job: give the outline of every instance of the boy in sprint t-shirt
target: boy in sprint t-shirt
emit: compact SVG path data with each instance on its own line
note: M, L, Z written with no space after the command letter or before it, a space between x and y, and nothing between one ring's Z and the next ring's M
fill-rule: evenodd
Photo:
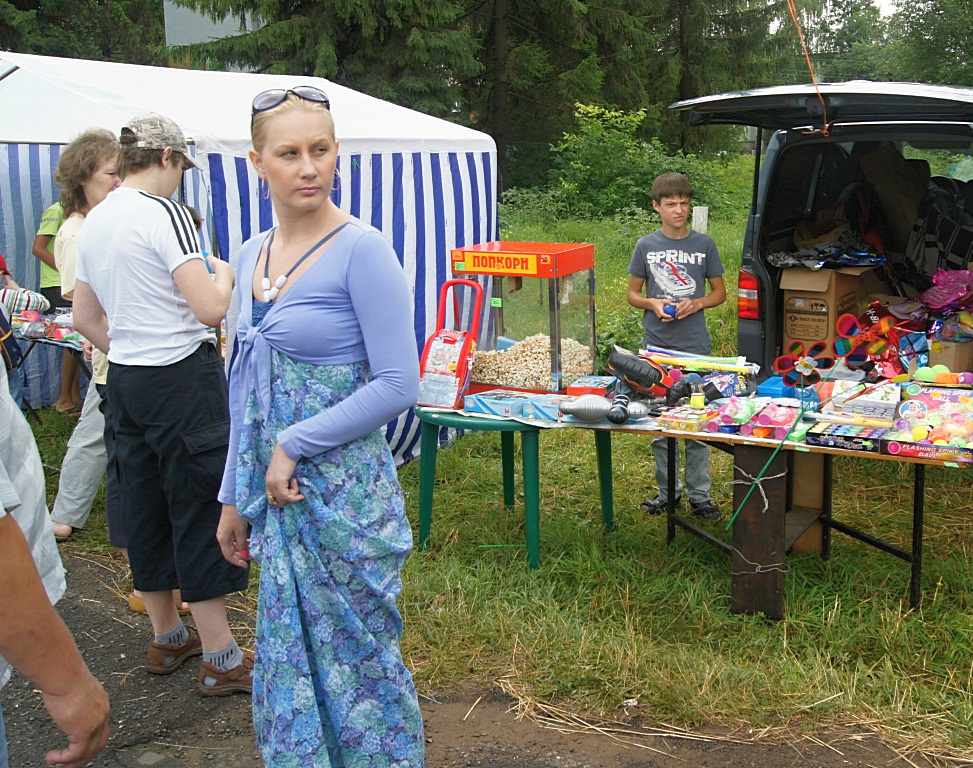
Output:
M655 179L652 186L653 207L661 217L662 227L637 241L629 267L630 281L627 294L628 304L643 310L644 344L702 355L711 354L711 342L702 310L722 304L726 298L723 267L716 244L709 236L691 231L688 225L691 206L692 188L687 178L679 173L665 173ZM710 500L709 449L703 441L686 440L685 484L692 510L699 517L718 521L721 512ZM678 478L679 455L676 456L677 484L675 490L668 488L668 438L660 437L653 441L658 496L644 501L641 508L650 514L658 514L667 506L670 493L674 493L678 504L684 487ZM707 294L706 281L711 289Z

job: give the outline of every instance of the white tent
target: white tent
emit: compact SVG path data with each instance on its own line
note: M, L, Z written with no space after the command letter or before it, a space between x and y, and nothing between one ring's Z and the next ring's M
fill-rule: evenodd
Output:
M415 335L418 348L434 328L439 286L449 277L449 249L498 239L495 144L488 135L370 97L319 78L174 69L0 52L0 247L18 283L31 289L38 285L39 261L29 254L41 212L57 198L52 176L61 147L88 128L101 127L117 132L130 117L150 111L168 115L182 127L207 173L191 173L186 199L207 217L207 245L226 259L247 238L273 225L270 202L261 198L248 160L251 99L260 91L312 83L328 93L340 143L339 164L341 183L334 196L340 207L380 229L393 246L415 290ZM53 356L38 355L27 382L30 402L52 402L55 390ZM417 443L418 427L410 413L389 428L388 438L398 458L410 456ZM209 241L210 226L216 243Z

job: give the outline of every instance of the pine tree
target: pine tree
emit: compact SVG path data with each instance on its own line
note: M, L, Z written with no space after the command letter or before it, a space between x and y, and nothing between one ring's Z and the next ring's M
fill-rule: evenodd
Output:
M654 37L647 25L646 3L638 0L599 0L593 3L576 0L485 0L472 4L469 19L472 33L482 52L483 72L464 83L463 93L473 115L475 125L490 133L497 141L501 182L505 186L533 186L545 182L550 159L549 148L573 123L575 103L591 103L635 109L644 106L647 96L643 74L652 52Z
M262 72L315 75L430 114L468 121L459 109L458 81L471 76L480 70L473 43L462 18L464 9L459 0L255 0L177 0L181 4L217 18L253 16L257 29L231 37L187 47L194 58L211 66L233 65Z
M161 0L0 0L0 48L25 53L89 59L121 61L140 64L161 64L164 60L164 26Z

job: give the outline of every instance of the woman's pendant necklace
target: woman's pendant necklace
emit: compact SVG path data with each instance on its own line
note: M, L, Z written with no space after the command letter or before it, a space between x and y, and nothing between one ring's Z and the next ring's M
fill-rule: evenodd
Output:
M314 245L284 274L279 275L272 285L269 278L269 257L276 229L271 232L267 247L267 255L264 267L264 274L261 280L261 287L263 294L264 302L269 303L275 300L286 283L291 274L308 258L340 231L347 223L347 221L334 229Z
M280 290L284 285L288 279L288 275L282 273L272 286L268 276L263 277L261 281L261 287L263 291L264 301L269 303L276 299L279 294Z

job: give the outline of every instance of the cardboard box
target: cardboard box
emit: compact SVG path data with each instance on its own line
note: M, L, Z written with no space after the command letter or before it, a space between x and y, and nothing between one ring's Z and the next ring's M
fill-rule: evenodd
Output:
M783 308L783 342L784 348L793 341L801 341L806 347L819 340L830 344L836 339L835 324L838 317L846 313L857 314L857 301L866 293L860 276L874 268L870 267L850 267L838 269L823 269L815 271L800 267L782 269L780 285L784 295Z
M966 387L948 387L914 381L902 384L901 397L903 401L919 400L932 409L938 409L944 404L971 403L971 390ZM902 415L907 408L904 401L899 407L899 414Z
M846 450L869 452L878 452L880 448L880 441L889 430L885 428L872 427L860 425L839 424L819 422L811 427L804 436L806 444L833 447Z
M688 431L696 432L705 430L706 425L716 414L716 410L704 410L694 409L687 406L679 406L663 412L659 417L658 422L660 427L667 430Z
M575 397L587 394L595 394L610 397L613 393L617 380L614 376L585 375L580 377L572 382L566 389L567 394Z
M554 421L563 420L564 415L560 410L561 403L572 401L577 398L573 395L547 394L533 397L523 403L522 415L526 418Z
M973 371L973 342L949 342L936 339L930 339L929 362L930 366L941 364L947 366L950 372L957 373L967 371Z
M464 400L464 410L473 413L483 413L496 416L513 417L522 417L523 405L533 396L526 393L500 389L495 389L475 394L467 394Z
M882 454L940 461L954 463L973 463L973 449L948 445L938 445L882 439L880 443L880 450Z

